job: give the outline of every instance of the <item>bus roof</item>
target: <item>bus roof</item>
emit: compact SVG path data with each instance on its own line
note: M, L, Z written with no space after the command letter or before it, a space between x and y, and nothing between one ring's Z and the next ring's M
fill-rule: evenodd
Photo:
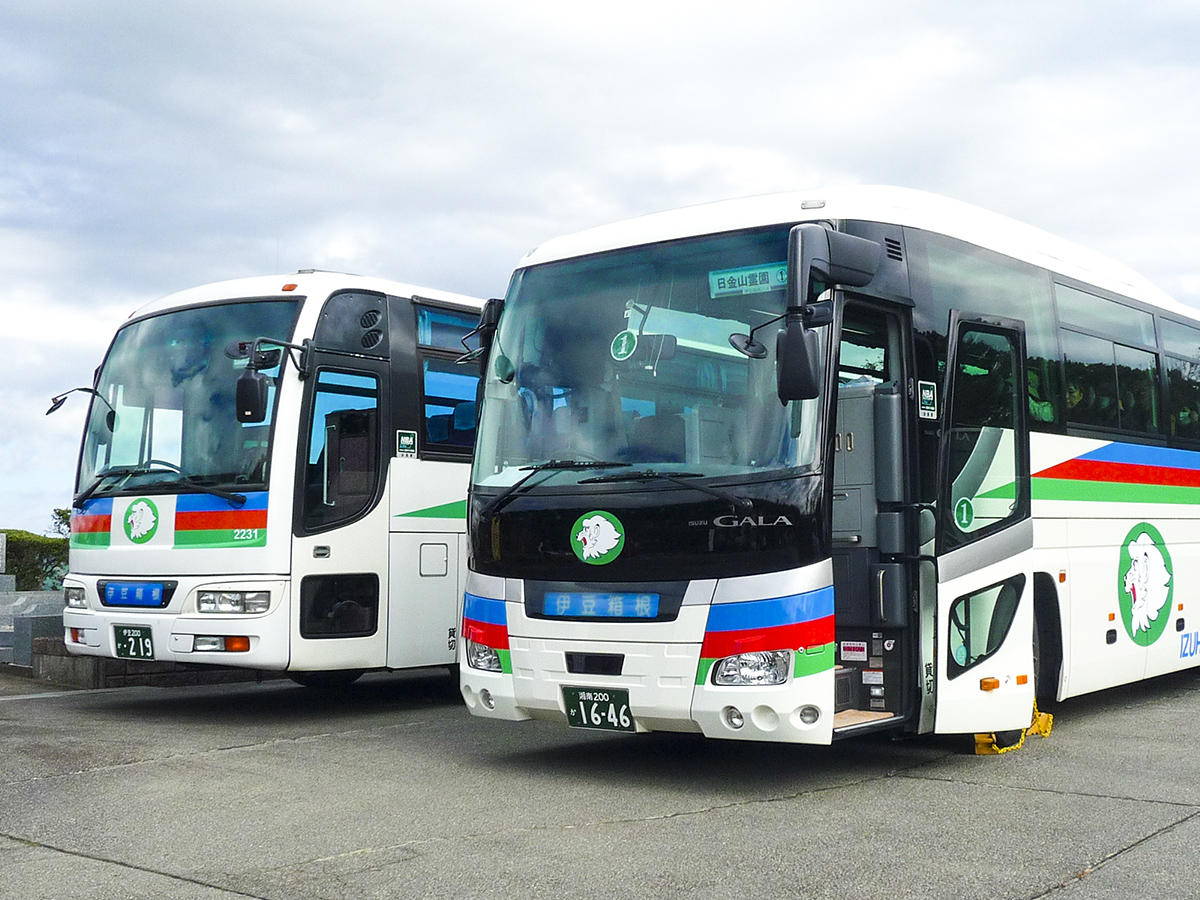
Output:
M478 310L484 304L481 299L442 290L403 283L381 278L343 273L306 269L290 274L258 276L215 282L175 292L138 308L130 315L131 319L179 307L218 302L245 297L294 296L323 296L340 289L357 289L381 292L394 296L429 300L463 306ZM285 293L284 285L296 285Z
M522 267L621 248L754 227L818 220L864 220L918 228L963 240L1078 280L1161 307L1194 319L1198 312L1178 302L1129 267L1089 249L997 213L931 193L896 187L863 185L838 187L774 194L710 203L646 215L552 239L531 251L520 263Z

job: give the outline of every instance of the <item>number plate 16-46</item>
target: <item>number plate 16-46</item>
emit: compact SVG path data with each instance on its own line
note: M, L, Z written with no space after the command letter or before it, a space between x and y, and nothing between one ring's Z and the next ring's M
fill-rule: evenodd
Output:
M604 689L571 687L563 686L562 691L569 725L573 727L634 733L636 729L628 701L628 689Z

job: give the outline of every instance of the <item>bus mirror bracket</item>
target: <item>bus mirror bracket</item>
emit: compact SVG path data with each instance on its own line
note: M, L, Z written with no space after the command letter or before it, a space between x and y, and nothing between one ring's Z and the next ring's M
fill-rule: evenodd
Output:
M854 287L866 286L872 280L880 265L883 247L876 242L835 231L823 224L805 223L793 227L789 233L786 329L777 336L776 359L778 396L782 403L818 397L821 385L820 344L813 329L830 324L833 319L832 301L815 302L826 290L836 284Z
M461 342L466 352L454 361L458 364L464 364L475 361L479 361L481 374L486 366L504 303L503 298L491 298L486 301L480 313L478 325L461 338ZM468 343L469 338L479 337L479 346L472 349Z

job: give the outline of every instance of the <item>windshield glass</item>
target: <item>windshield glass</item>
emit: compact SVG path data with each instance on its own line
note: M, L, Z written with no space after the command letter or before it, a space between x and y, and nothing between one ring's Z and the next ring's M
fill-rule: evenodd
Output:
M224 351L229 344L262 336L290 340L299 307L298 299L226 303L180 310L135 321L118 331L101 371L86 428L77 491L91 491L93 496L129 491L191 490L182 480L198 486L234 489L265 488L268 476L271 431L280 366L263 372L269 383L267 419L260 423L238 423L235 408L236 383L248 360L231 358Z
M767 347L766 359L749 359L730 346L729 337L779 316L785 309L788 227L776 227L640 247L520 270L513 279L488 364L483 411L473 470L475 484L509 486L522 476L520 468L556 460L623 462L634 468L613 469L614 476L651 468L656 473L741 477L813 464L820 401L793 402L785 408L776 397L774 324L754 335ZM572 469L550 480L554 489L597 475L596 470Z

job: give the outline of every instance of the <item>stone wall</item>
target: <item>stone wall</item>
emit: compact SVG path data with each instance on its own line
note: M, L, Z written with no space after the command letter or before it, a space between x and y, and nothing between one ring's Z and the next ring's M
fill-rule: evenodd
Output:
M61 637L37 637L33 640L32 676L38 680L61 685L82 688L115 688L129 686L177 686L252 681L281 677L280 673L248 669L153 661L122 660L90 656L73 656L68 653Z

